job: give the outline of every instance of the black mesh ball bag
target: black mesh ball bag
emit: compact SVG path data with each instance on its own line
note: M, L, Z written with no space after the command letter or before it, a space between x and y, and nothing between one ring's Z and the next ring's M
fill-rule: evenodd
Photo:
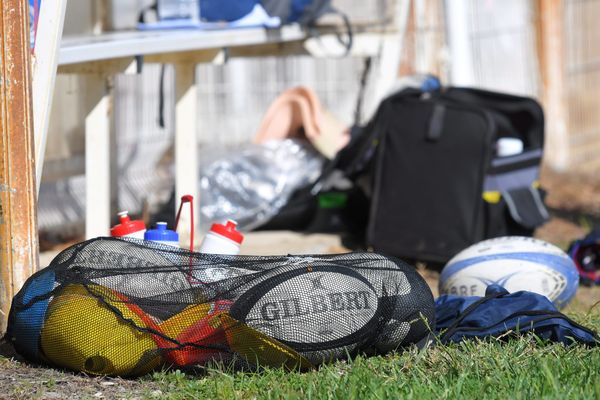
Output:
M434 305L432 293L425 282L413 268L400 261L372 253L353 253L338 255L289 256L228 256L194 253L150 242L109 238L98 238L75 245L60 253L49 266L31 277L14 299L9 317L7 337L21 355L31 361L98 375L137 376L168 365L182 368L197 367L216 362L251 368L260 366L283 367L292 370L306 370L325 363L359 354L382 354L425 341L434 324Z

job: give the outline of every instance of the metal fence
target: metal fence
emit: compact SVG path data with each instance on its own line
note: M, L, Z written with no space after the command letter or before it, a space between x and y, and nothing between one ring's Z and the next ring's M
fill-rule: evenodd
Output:
M450 62L453 84L476 86L507 92L535 96L540 95L540 79L537 49L535 0L488 0L484 1L472 0L446 0L449 40L451 47Z

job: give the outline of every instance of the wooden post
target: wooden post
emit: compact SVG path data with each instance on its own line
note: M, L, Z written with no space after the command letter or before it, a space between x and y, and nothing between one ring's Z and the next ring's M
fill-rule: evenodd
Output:
M115 164L111 164L111 152L114 146L112 111L112 90L109 79L103 74L87 74L86 91L87 105L89 110L85 120L85 135L86 217L85 238L90 239L96 237L109 235L111 216L111 168L118 168Z
M399 75L404 76L419 73L430 73L435 75L445 82L447 78L447 63L442 59L442 55L446 40L444 35L445 27L445 20L443 0L416 0L411 1L403 47L403 51L400 63Z
M398 76L402 76L413 75L416 71L416 34L417 34L415 10L415 3L411 1L409 7L409 12L405 34L403 38L402 55L400 61Z
M539 15L538 36L538 48L540 63L540 69L543 86L542 98L545 109L546 123L546 142L545 161L548 166L559 171L566 171L570 165L568 121L568 116L566 88L564 28L564 0L538 0L537 9Z
M35 162L31 92L32 78L28 15L28 2L23 0L1 0L0 5L0 242L0 265L1 273L0 296L0 330L4 332L12 298L30 275L38 269L38 245L36 211Z
M445 34L446 29L445 22L444 4L443 0L421 0L414 2L415 7L414 15L416 34L414 40L414 48L421 50L416 52L414 65L416 72L425 73L431 73L440 78L443 82L447 82L447 75L448 63L443 56L446 41Z
M197 112L197 88L195 78L196 65L192 63L177 63L175 67L176 106L175 119L175 174L176 210L179 205L181 196L189 194L194 196L194 209L199 216L198 181L199 174L198 167L197 130L196 116ZM179 223L180 241L182 246L188 246L189 240L190 219L188 210L181 215ZM198 216L194 220L195 225L192 229L196 230Z

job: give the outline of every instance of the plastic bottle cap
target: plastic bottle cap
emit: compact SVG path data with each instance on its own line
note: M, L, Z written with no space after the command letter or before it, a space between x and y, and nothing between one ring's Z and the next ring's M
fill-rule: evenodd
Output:
M112 228L110 232L112 237L119 237L128 235L137 232L145 230L146 226L142 220L131 220L129 216L127 211L123 211L117 214L120 219L120 223Z
M156 229L146 231L144 238L145 240L154 241L160 241L179 242L179 236L177 232L167 229L167 222L157 222Z
M503 157L515 155L522 153L524 148L524 144L523 141L517 138L506 137L498 139L496 146L497 146L497 154L499 157Z
M228 220L225 225L221 224L213 224L211 227L211 231L235 242L241 244L244 238L242 234L236 229L238 223L232 220Z

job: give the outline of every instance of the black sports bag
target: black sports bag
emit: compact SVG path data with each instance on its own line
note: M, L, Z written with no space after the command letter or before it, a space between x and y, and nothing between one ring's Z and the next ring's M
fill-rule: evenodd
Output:
M371 201L366 241L377 251L407 258L438 262L444 262L466 247L483 239L507 235L531 235L534 229L547 220L548 216L537 181L542 154L544 134L544 112L534 99L473 89L445 88L430 92L413 89L406 89L384 100L373 119L359 138L340 154L346 175L358 180L367 176ZM500 157L495 154L498 140L506 137L518 138L523 142L523 150L515 155Z

